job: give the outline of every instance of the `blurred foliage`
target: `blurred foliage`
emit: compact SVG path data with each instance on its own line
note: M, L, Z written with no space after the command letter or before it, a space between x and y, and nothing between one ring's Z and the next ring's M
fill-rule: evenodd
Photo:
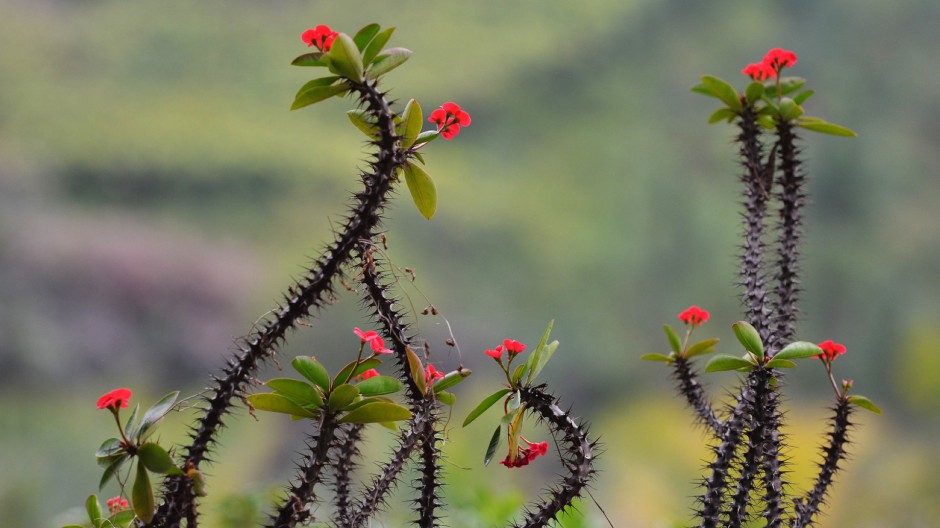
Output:
M388 224L392 258L417 270L419 286L450 321L463 353L441 358L482 371L482 350L509 336L533 344L539 336L516 333L554 318L563 350L544 375L568 403L592 418L608 448L595 494L618 526L670 526L681 521L701 465L701 438L655 365L641 365L639 354L662 351L659 327L692 302L711 310L721 352L733 352L730 325L739 315L733 280L738 226L735 155L727 147L732 128L707 127L709 105L687 90L705 72L732 79L744 64L773 46L796 50L801 59L794 73L808 78L818 93L806 107L860 133L854 140L807 135L805 143L812 195L805 250L802 340L836 339L850 348L838 372L885 407L886 417L864 419L851 463L820 526L932 526L938 517L937 392L940 369L930 346L938 340L929 323L940 317L940 187L936 183L940 69L929 67L940 44L940 6L931 0L860 5L852 0L704 3L599 0L586 4L529 0L452 4L348 2L84 2L10 0L0 9L0 241L0 413L1 467L19 478L0 482L0 516L17 526L41 526L84 499L96 482L93 452L101 439L91 401L115 382L154 393L197 387L220 359L329 235L330 218L341 212L364 149L360 134L345 120L346 101L331 101L304 112L287 111L296 86L307 75L287 63L305 49L298 34L318 22L347 30L374 20L399 27L392 41L416 51L408 64L388 76L394 98L416 97L428 108L454 100L474 116L459 145L438 149L429 168L438 186L439 213L429 224L407 205L394 208ZM288 454L301 446L301 429L264 417L234 421L209 476L209 505L264 488L290 472ZM478 467L489 430L455 435L447 446L461 470L454 511L481 510L479 519L501 519L538 488L539 472L515 473L502 488L491 489L495 468ZM316 353L334 366L345 362L350 328L364 319L348 295L308 331L298 334L287 353ZM799 368L787 380L800 395L792 407L818 409L827 396L822 370ZM801 449L818 444L823 414L793 425ZM422 318L417 326L440 355L448 333L441 319ZM584 502L590 524L604 525L591 502ZM812 448L800 468L801 477L811 471ZM410 292L419 311L425 300Z

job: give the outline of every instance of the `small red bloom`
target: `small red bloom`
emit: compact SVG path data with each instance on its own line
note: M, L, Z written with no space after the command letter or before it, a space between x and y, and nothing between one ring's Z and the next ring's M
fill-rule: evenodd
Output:
M507 351L510 355L514 355L522 352L527 346L515 340L506 339L504 341L504 345Z
M127 500L119 496L117 496L107 500L107 505L109 509L111 516L123 510L128 508L129 504Z
M360 375L360 376L362 380L365 380L374 377L379 376L379 374L376 369L370 369L365 371Z
M361 338L362 342L370 342L379 337L376 331L368 331L364 332L357 327L354 329L354 333Z
M444 139L449 140L457 136L462 126L469 126L471 123L471 119L468 113L462 110L456 103L450 102L446 102L439 108L434 110L427 121L436 123L441 134Z
M700 307L693 305L679 314L678 313L678 318L685 323L696 327L707 321L710 317L709 312L700 308Z
M108 408L114 410L118 408L126 408L128 405L128 400L131 398L132 394L131 390L124 388L118 388L100 397L97 403L97 409L103 409Z
M754 63L750 64L741 71L744 75L750 76L754 81L763 81L777 77L777 70L767 63L762 62L760 63Z
M485 351L485 354L492 358L497 359L501 358L503 350L503 346L499 345L493 349Z
M308 29L302 33L301 39L311 47L315 46L323 52L328 52L338 33L332 30L329 26L323 25L319 25L313 29Z
M521 446L517 447L516 459L512 461L509 455L499 463L509 468L514 468L526 466L540 456L546 455L549 447L547 442L529 443L528 449L523 450Z
M827 340L817 345L823 350L823 354L814 357L820 358L826 361L832 361L837 357L845 353L847 349L844 345L836 343L831 340Z
M763 59L763 63L774 69L778 72L785 67L791 67L795 65L797 61L797 57L795 53L791 51L778 48L774 48L769 50Z
M436 370L436 369L433 365L429 363L426 368L425 371L426 380L429 384L433 384L434 381L440 378L444 377L444 373Z
M372 349L375 354L387 354L392 353L392 350L385 348L384 342L380 336L376 335L370 341L370 345Z

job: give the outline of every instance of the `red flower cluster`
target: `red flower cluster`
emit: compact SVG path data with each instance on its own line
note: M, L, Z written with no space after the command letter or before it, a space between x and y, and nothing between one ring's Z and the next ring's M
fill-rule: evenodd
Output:
M678 314L678 318L685 323L697 327L708 320L710 316L709 312L700 308L700 307L694 305Z
M847 349L844 345L836 343L831 340L827 340L817 345L823 350L823 354L815 356L826 361L831 362L837 357L845 353Z
M791 67L795 65L797 61L797 57L795 53L791 51L778 48L774 48L769 50L761 62L749 64L741 72L756 81L763 81L777 77L781 70L786 67Z
M457 136L462 126L469 126L471 123L471 119L468 113L462 110L456 103L450 102L446 102L439 108L434 110L427 121L436 123L441 134L444 139L449 140Z
M369 343L371 348L375 354L387 354L392 353L392 350L385 347L383 339L374 331L368 331L364 332L357 327L354 329L354 333L359 336L363 343Z
M486 350L485 354L499 361L504 350L508 352L510 359L517 354L521 353L526 347L526 345L516 340L507 339L503 341L503 345L497 345L494 349Z
M128 406L128 402L132 395L131 390L124 388L120 388L109 392L98 399L97 404L97 409L103 409L107 408L112 410L116 410L119 408L125 408Z
M429 363L426 368L425 371L426 382L429 384L433 384L436 380L444 377L444 373L436 370L436 369L433 365Z
M308 29L302 33L301 40L310 47L315 46L323 52L328 52L333 42L339 34L326 25L319 25L313 29Z
M128 508L129 504L127 500L119 496L116 496L106 501L108 507L111 515Z
M498 360L500 359L503 351L503 346L499 345L493 349L486 350L485 353L488 356Z
M529 443L528 449L524 450L520 446L518 449L517 455L514 461L511 461L509 455L499 463L509 468L514 468L526 466L540 456L546 455L549 447L547 442L542 442L540 443Z

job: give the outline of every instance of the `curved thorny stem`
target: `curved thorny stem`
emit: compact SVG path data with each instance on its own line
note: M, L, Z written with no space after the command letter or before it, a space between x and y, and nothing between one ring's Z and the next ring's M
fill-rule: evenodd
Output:
M350 499L352 474L357 466L357 462L361 455L358 446L362 438L363 424L345 424L339 428L335 448L337 452L334 464L334 501L338 523L341 526L348 522L352 514L352 504Z
M720 523L723 511L722 507L729 492L730 472L736 459L739 441L744 431L748 417L748 409L754 397L755 376L749 375L741 392L737 397L736 405L731 409L721 429L718 445L713 446L714 458L708 467L712 472L704 479L704 491L697 501L700 505L698 513L701 528L716 528Z
M824 503L828 490L832 483L834 475L839 468L839 463L847 457L848 434L849 428L853 425L850 419L852 408L848 398L842 397L837 400L834 411L834 415L831 419L832 429L829 433L829 443L823 448L823 458L819 465L819 472L812 489L803 497L794 501L795 509L795 517L792 523L792 528L803 528L813 525L813 520Z
M394 117L382 92L378 91L376 82L355 83L346 79L352 92L356 93L360 104L374 118L379 137L372 142L378 150L369 164L369 170L362 173L363 190L355 194L352 210L332 243L310 267L304 277L288 288L284 303L275 307L272 317L252 334L244 339L239 351L223 370L223 376L213 378L215 383L198 424L194 428L190 445L184 448L186 466L198 471L223 424L223 416L230 412L233 399L243 396L254 374L265 359L273 355L288 331L318 308L332 295L333 285L361 239L370 237L381 220L381 212L386 205L397 170L404 164L404 156L398 145ZM167 481L162 503L149 527L179 527L183 514L194 502L191 480L185 477L170 477Z
M549 494L536 509L528 509L522 524L513 524L513 528L537 528L546 526L557 518L559 514L571 506L573 500L580 495L593 477L595 471L593 466L595 442L590 441L586 428L577 422L570 414L559 407L555 398L544 392L544 385L534 387L521 388L521 404L535 414L539 420L547 424L553 435L561 435L563 444L561 448L562 457L561 461L568 474L548 490Z
M695 412L697 419L712 431L716 435L720 434L723 423L712 408L704 389L691 369L691 362L687 358L678 356L673 363L673 375L677 382L680 393L684 395L688 404Z

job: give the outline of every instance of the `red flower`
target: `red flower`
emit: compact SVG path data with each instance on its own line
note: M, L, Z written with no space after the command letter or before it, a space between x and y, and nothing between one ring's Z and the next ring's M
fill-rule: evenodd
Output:
M132 395L131 389L123 388L118 388L100 397L97 403L97 409L103 409L108 408L114 410L118 408L126 408L128 405L128 401Z
M750 64L741 71L744 75L750 76L754 81L763 81L777 77L777 69L766 63L762 62L760 63L754 63Z
M360 376L362 380L365 380L374 377L379 376L379 374L376 369L369 369L365 371L360 375Z
M425 371L426 380L429 384L433 384L434 381L440 378L444 377L444 373L437 371L433 364L429 363L426 368Z
M453 139L459 133L461 126L469 126L471 123L471 119L468 113L462 110L456 103L450 102L446 102L439 108L434 110L427 121L436 123L441 134L447 140Z
M823 350L823 353L814 357L823 359L825 361L832 361L837 357L845 353L847 349L844 345L836 343L831 340L827 340L817 345Z
M107 505L109 509L111 515L113 515L120 511L128 508L129 504L127 500L119 496L117 496L107 500Z
M302 33L301 39L311 47L315 46L323 52L328 52L338 33L332 30L329 26L323 25L319 25L313 29L308 29Z
M392 350L385 348L383 339L377 335L370 340L370 345L372 349L375 354L387 354L392 353Z
M499 345L493 349L485 351L485 354L495 359L500 359L503 351L503 346Z
M521 446L517 447L516 459L512 461L509 455L499 463L509 468L514 468L526 466L540 456L546 455L549 447L547 442L529 443L528 449L523 450Z
M514 355L522 352L527 346L515 340L506 339L504 341L504 345L507 351L510 355Z
M797 61L797 57L795 53L791 51L778 48L774 48L769 50L763 59L763 63L772 68L778 72L785 67L791 67L795 65Z
M354 333L361 338L362 342L370 342L379 337L376 331L370 331L364 332L357 327L354 329Z
M709 312L700 308L700 307L693 305L679 314L678 313L678 318L685 323L696 327L707 321L710 317Z

